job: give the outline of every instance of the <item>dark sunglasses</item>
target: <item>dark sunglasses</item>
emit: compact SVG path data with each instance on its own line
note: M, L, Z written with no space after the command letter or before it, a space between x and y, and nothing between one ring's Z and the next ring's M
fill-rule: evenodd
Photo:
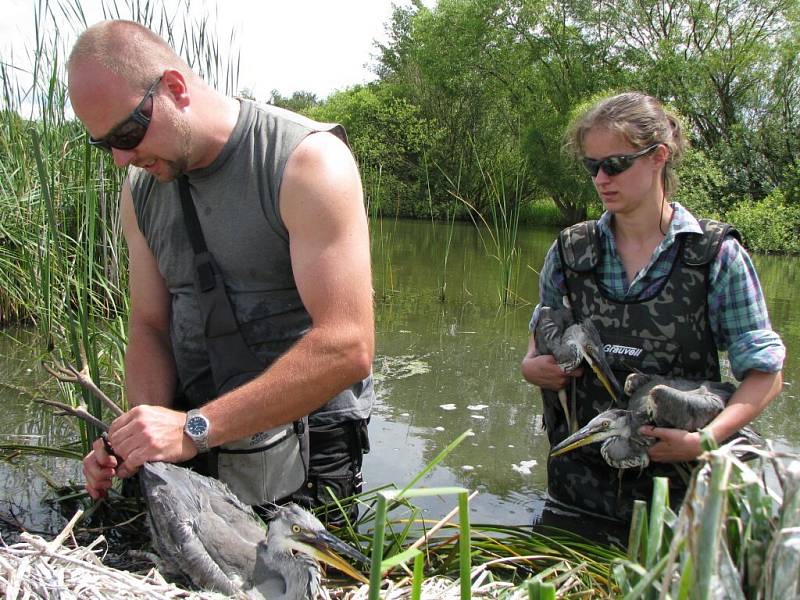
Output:
M114 127L104 138L96 139L90 136L89 143L110 153L115 148L121 150L130 150L139 145L146 134L152 117L153 103L152 99L162 78L160 76L150 87L140 102L134 109L129 117ZM149 109L144 108L149 99L150 101Z
M583 158L583 164L586 169L593 178L596 177L600 168L607 176L613 176L623 172L630 168L633 164L636 158L646 155L659 147L662 143L656 143L638 152L632 154L611 156L600 159Z

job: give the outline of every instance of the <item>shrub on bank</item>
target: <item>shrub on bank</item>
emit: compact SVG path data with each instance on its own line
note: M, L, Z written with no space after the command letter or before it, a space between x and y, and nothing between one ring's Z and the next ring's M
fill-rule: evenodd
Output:
M787 204L783 190L776 189L765 198L755 202L750 200L739 203L726 214L726 220L737 227L743 237L745 245L749 250L758 252L800 254L800 206Z

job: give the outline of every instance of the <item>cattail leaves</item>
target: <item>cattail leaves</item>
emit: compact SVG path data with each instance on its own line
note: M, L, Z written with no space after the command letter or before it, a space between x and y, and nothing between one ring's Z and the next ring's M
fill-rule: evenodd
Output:
M778 453L743 446L735 441L717 450L710 439L705 445L706 452L694 474L678 516L670 509L666 492L666 480L655 479L649 522L643 502L635 504L631 523L627 558L618 560L611 566L612 588L625 598L692 599L729 598L735 600L748 598L770 600L799 597L800 591L800 461L795 459L787 467ZM767 487L764 470L775 469L782 489L774 490ZM743 450L759 456L755 464L744 463L739 457Z

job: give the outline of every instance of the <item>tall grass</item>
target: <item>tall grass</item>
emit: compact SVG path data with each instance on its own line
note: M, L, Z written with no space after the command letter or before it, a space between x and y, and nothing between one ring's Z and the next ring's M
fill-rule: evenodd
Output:
M518 241L518 234L521 210L525 200L523 196L524 177L522 173L517 173L509 191L503 177L496 178L491 173L487 172L476 158L485 188L485 195L489 198L487 215L467 198L463 197L457 187L452 187L449 193L469 209L469 215L479 234L487 254L497 261L497 283L499 299L503 305L516 304L519 300L517 293L520 267Z
M376 279L380 282L380 288L374 291L379 302L387 302L396 292L394 281L393 254L393 230L384 230L389 220L385 219L384 208L382 202L382 167L360 161L361 176L365 186L365 200L371 235L371 267L379 272ZM391 223L396 223L396 214L394 219Z
M56 358L77 364L84 348L92 376L97 379L101 372L121 373L127 314L127 256L122 240L117 197L125 172L115 167L108 156L88 146L84 127L72 117L67 96L65 65L70 46L87 25L87 17L79 0L39 1L32 4L33 38L27 41L27 55L15 48L0 64L2 91L0 114L0 326L18 321L32 324L40 331L46 350L63 347L67 355ZM190 0L175 4L172 13L163 5L143 0L107 1L100 3L103 18L124 18L138 21L160 34L211 84L230 94L237 92L239 53L222 51L209 13L190 12ZM99 413L97 401L86 396L87 405ZM82 442L86 448L95 432L87 432Z
M656 480L649 523L645 517L646 509L640 502L634 513L627 559L616 561L612 568L614 584L623 598L672 598L676 599L745 598L773 600L798 597L800 591L800 529L800 459L761 449L747 448L760 457L753 466L739 460L735 442L717 450L710 440L705 442L708 450L693 477L685 499L677 516L668 507L666 479ZM766 469L774 470L779 489L770 489L766 483Z

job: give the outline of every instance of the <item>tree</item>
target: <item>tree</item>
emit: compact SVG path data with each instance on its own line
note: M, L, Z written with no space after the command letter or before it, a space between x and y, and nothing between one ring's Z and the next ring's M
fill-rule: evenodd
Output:
M282 96L278 90L272 90L268 103L279 107L303 114L307 115L320 103L315 93L308 91L294 91L291 96L286 97Z

